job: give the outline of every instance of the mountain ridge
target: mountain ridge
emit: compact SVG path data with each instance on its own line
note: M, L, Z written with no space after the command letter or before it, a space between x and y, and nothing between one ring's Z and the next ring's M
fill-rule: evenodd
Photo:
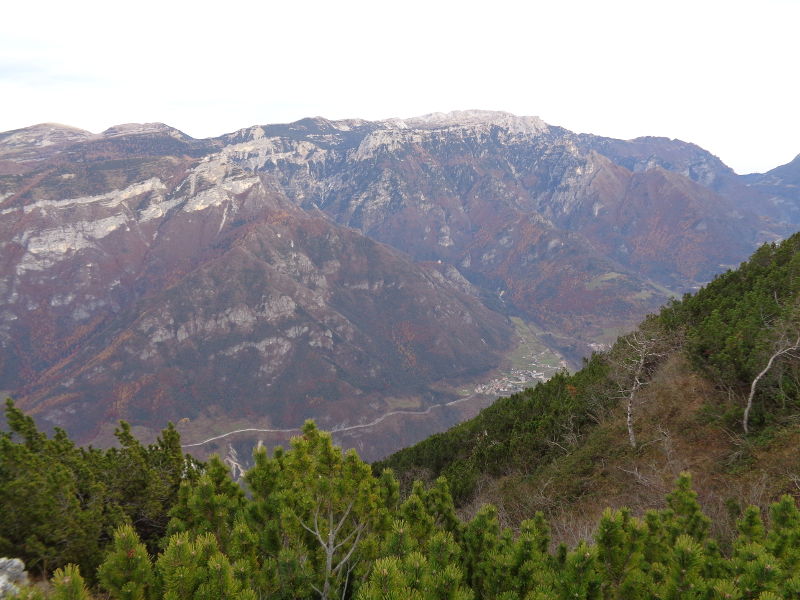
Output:
M674 294L696 288L714 274L744 258L759 241L779 239L799 222L788 165L779 178L743 179L698 146L659 138L640 138L632 142L575 134L537 119L498 112L470 111L388 121L305 119L289 124L254 126L215 138L196 140L164 124L127 124L88 136L69 128L62 144L5 146L10 134L0 134L0 255L4 268L0 288L1 389L14 391L23 407L42 417L77 419L58 413L78 396L74 372L88 378L86 364L117 375L119 391L100 385L80 388L106 418L130 416L107 407L144 395L161 400L148 404L153 411L179 396L202 398L188 414L174 413L175 420L219 417L213 384L192 388L187 380L212 381L196 375L202 360L184 362L192 377L177 376L170 362L192 354L218 334L189 326L193 312L184 308L165 339L157 326L150 333L166 349L161 362L145 370L174 374L149 380L142 371L118 371L126 355L148 354L132 327L139 310L176 288L194 295L190 282L212 261L222 261L242 292L259 284L253 273L291 279L295 306L340 301L330 319L371 317L360 326L363 344L382 338L383 351L369 350L365 356L392 356L393 371L369 368L355 379L393 382L383 408L354 404L326 420L323 395L313 392L312 373L302 370L298 338L279 336L298 355L289 373L308 381L277 395L297 398L278 426L294 426L313 415L324 425L358 424L401 404L423 410L497 375L518 340L508 317L520 318L538 331L538 341L573 365ZM472 341L454 350L444 326L422 327L375 284L397 276L419 291L419 310L432 319L436 306L452 315L448 297L471 315L470 332L489 322L491 348L476 371ZM380 266L370 266L357 297L340 276L366 253L382 257ZM231 348L246 343L254 365L269 360L254 329L224 338ZM350 256L320 261L318 236L349 241ZM261 418L269 415L261 384L247 374L242 405L262 406ZM242 250L253 243L273 261L269 275ZM221 295L203 300L224 323L229 310ZM411 378L433 386L423 391L403 382L403 365L414 364ZM238 381L233 362L217 379ZM375 301L385 304L376 313L354 307ZM452 362L427 358L431 344ZM381 322L381 311L397 320L395 332ZM267 315L251 318L252 328L262 327ZM260 315L251 300L243 303L249 314ZM313 331L313 310L301 310ZM331 398L354 395L341 387ZM436 364L437 376L422 372ZM449 372L459 377L445 385Z

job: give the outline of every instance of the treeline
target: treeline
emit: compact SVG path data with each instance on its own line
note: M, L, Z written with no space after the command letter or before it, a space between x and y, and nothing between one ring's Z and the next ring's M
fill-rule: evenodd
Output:
M90 462L98 451L75 449L60 432L51 440L30 429L30 421L8 406L12 431L3 435L0 477L3 549L42 567L57 568L49 586L28 586L19 591L18 598L85 599L104 596L122 600L262 598L501 600L590 599L776 599L800 597L800 511L788 495L772 506L766 525L758 509L748 508L738 523L739 536L726 553L709 534L710 520L702 514L688 475L681 475L664 508L634 518L628 510L605 511L591 540L572 548L552 545L547 523L541 514L533 515L515 532L501 526L495 509L488 504L466 523L458 517L444 477L427 487L418 482L404 500L391 470L376 476L354 451L344 453L310 422L286 451L258 449L242 486L232 481L224 464L214 457L203 466L178 455L174 430L155 445L145 448L126 439L126 447L108 452L109 478L107 486L108 511L98 510L90 499L99 486L90 467L73 471L79 458ZM150 492L130 488L132 503L111 494L121 479L119 455L132 449L141 458L127 463L139 477L150 471L140 465L180 465L177 491L146 476L140 481L156 495L152 505L142 502ZM24 515L9 502L25 503L40 510L28 535L9 515ZM24 474L22 465L7 460L16 453L35 459ZM25 497L14 495L25 476L32 480ZM86 473L87 487L63 473ZM57 529L47 538L37 518ZM67 450L64 455L49 454L57 444ZM112 514L122 522L108 532ZM71 553L55 551L66 543ZM48 474L59 474L57 486Z
M432 478L445 475L450 482L457 505L467 502L474 494L476 483L483 478L530 471L562 453L569 440L584 438L612 411L630 409L629 437L635 445L635 394L670 356L680 353L688 358L690 365L735 401L708 407L708 413L733 432L759 433L793 424L800 409L800 233L778 244L766 244L737 269L722 274L700 291L669 304L657 315L648 316L637 331L621 337L610 351L593 355L576 374L563 373L522 392L497 401L473 419L398 452L374 465L376 472L391 467L403 482L422 473ZM755 387L753 382L773 356L783 350ZM752 388L751 409L744 415ZM620 443L608 452L626 449Z
M7 400L5 414L8 431L0 432L0 556L21 558L32 572L47 573L68 563L77 563L87 572L94 572L99 565L116 528L123 523L133 524L139 538L154 552L166 532L170 510L176 502L181 483L189 481L198 474L199 463L182 453L179 433L170 425L155 443L145 447L131 434L129 426L124 422L116 432L120 447L104 450L76 446L63 430L57 429L51 438L38 430L33 420Z

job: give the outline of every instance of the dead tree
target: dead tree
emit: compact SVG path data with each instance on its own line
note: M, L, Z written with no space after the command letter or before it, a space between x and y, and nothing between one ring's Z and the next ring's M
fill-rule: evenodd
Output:
M325 553L325 567L323 585L321 589L312 584L312 588L319 594L321 600L329 600L332 596L334 580L341 577L343 581L342 597L345 596L351 573L356 564L350 562L366 529L366 522L357 522L352 514L355 500L351 500L342 514L338 515L329 503L326 508L319 502L314 513L313 522L310 526L300 521L300 525L315 538ZM320 514L321 507L324 513ZM344 527L349 524L349 528Z
M745 435L749 433L749 415L752 407L757 385L762 378L770 371L776 360L784 356L788 356L796 359L800 357L795 353L800 351L800 334L793 342L786 338L785 333L779 341L777 345L777 349L770 357L765 367L752 381L744 412L742 424Z
M616 349L617 360L612 359L612 367L616 372L615 378L618 386L619 398L626 401L626 423L630 446L636 449L637 441L634 426L634 418L635 406L640 391L648 382L647 380L659 359L665 357L673 344L671 337L663 331L652 321L647 321L636 331L621 338Z

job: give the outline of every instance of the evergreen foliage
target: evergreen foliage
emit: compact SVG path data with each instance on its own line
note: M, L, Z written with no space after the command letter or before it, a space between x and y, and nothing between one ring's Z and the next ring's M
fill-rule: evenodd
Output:
M405 501L399 500L398 485L390 470L377 475L352 451L344 453L332 444L330 436L308 422L289 450L255 451L255 465L246 475L247 486L244 490L232 482L219 459L212 459L199 475L184 477L160 550L152 559L134 526L124 522L117 527L99 568L86 574L115 600L157 600L289 598L315 599L566 600L660 600L734 598L761 600L796 597L800 587L800 510L789 495L772 505L767 522L756 507L746 509L739 520L739 535L725 556L710 534L710 520L702 513L688 473L679 476L664 508L636 517L627 509L605 511L592 539L572 548L552 548L548 524L541 512L523 523L516 533L501 525L496 508L486 504L466 523L457 516L446 480L441 478L428 487L417 481ZM45 593L30 587L22 589L18 597L88 600L91 596L77 566L69 564L55 571L51 590ZM34 445L46 446L46 437L30 435Z
M176 501L181 480L191 480L198 466L195 460L182 454L179 436L171 424L154 445L144 446L132 436L126 422L116 431L121 447L104 450L77 447L60 428L50 437L37 429L33 421L7 400L5 414L9 430L0 434L0 545L0 555L10 555L23 559L28 569L46 574L69 563L79 565L85 573L95 573L115 529L124 522L132 524L140 538L154 551L165 531L169 517L168 512Z
M800 334L800 232L778 244L766 244L759 248L749 260L736 269L724 273L693 295L686 295L680 302L674 302L663 310L659 317L667 329L685 331L685 352L696 367L730 389L743 393L767 363L770 356L783 345L797 339ZM769 380L758 389L756 407L750 422L762 425L797 412L800 407L800 361L784 360L769 375Z
M116 600L150 600L156 596L154 588L155 583L152 563L146 549L133 528L129 525L122 525L116 530L112 546L98 572L98 579L102 587Z
M575 374L559 373L547 381L509 397L499 399L482 411L478 417L458 425L443 433L436 434L417 444L373 465L375 473L387 467L399 472L421 468L428 470L435 477L443 475L449 483L455 503L461 503L471 494L478 479L482 474L499 475L514 469L525 469L525 463L533 456L542 461L560 451L554 440L577 437L595 422L594 416L612 405L612 387L608 379L608 364L601 356L595 355Z
M50 597L53 600L90 600L89 592L77 566L73 564L69 564L56 570L52 579L53 591Z
M474 418L398 452L373 466L376 472L389 466L404 480L406 472L448 477L457 506L470 499L480 477L501 477L509 473L529 473L532 466L546 464L595 427L599 418L618 407L621 401L633 401L632 393L643 385L669 353L683 352L695 369L741 400L723 415L725 427L741 431L747 395L754 380L777 351L800 344L800 232L778 244L765 244L736 270L725 272L698 292L671 303L657 315L648 316L637 331L621 337L610 351L593 355L576 374L561 373L531 389L498 400ZM800 410L800 350L780 354L754 391L753 408L746 422L758 429L774 424L791 424ZM635 425L628 424L631 443L635 447Z

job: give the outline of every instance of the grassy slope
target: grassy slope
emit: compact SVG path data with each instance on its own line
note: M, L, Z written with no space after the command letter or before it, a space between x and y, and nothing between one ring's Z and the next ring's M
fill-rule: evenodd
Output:
M513 526L540 509L551 519L556 539L572 542L588 536L605 506L630 506L636 511L661 505L679 471L692 470L698 494L721 539L730 538L741 509L750 504L765 506L783 492L800 496L800 440L800 358L784 358L759 385L749 436L742 435L741 416L750 381L763 365L784 331L796 337L800 278L800 236L794 236L777 247L765 246L738 270L723 275L699 293L663 310L659 318L648 321L647 331L666 341L646 369L646 383L635 401L637 448L630 447L625 420L625 402L619 399L619 381L626 376L620 365L630 358L626 344L620 341L610 353L595 356L584 369L572 376L560 375L547 383L495 403L476 418L389 457L375 467L392 466L404 479L447 474L464 514L470 514L487 501L496 504L506 523Z

